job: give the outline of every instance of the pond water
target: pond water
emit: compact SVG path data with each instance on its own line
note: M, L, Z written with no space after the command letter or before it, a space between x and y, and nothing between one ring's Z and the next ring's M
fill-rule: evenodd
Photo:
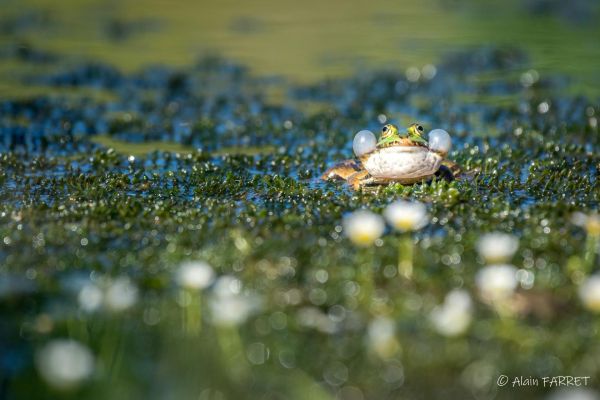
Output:
M304 82L350 74L373 68L404 69L438 63L444 55L471 47L507 45L520 47L531 58L529 66L543 75L550 73L566 74L572 81L571 90L598 96L600 53L598 42L600 27L597 22L600 6L595 2L578 0L567 3L555 0L500 1L480 2L468 0L419 0L331 1L309 0L303 2L263 0L248 2L229 0L178 1L176 5L161 0L135 1L39 1L2 0L4 27L0 42L10 43L15 37L27 44L55 53L61 62L73 62L87 58L105 61L130 72L148 64L189 65L205 52L219 54L250 67L255 74L283 77ZM11 63L1 68L3 72L19 75L23 65Z

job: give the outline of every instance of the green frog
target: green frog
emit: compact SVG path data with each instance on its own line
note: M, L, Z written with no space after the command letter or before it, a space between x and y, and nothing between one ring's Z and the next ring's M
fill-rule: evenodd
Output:
M428 134L429 142L422 137L423 127L416 123L410 125L405 132L400 133L395 125L389 124L383 127L379 141L376 141L375 135L368 131L361 131L357 136L361 136L360 146L354 148L357 159L343 161L327 170L321 177L326 180L341 179L346 181L355 189L368 186L392 183L411 184L431 179L435 176L443 179L452 180L462 174L461 168L454 163L445 159L451 147L451 139L447 132L437 128ZM363 142L372 143L367 150L363 148ZM362 137L370 135L369 141Z

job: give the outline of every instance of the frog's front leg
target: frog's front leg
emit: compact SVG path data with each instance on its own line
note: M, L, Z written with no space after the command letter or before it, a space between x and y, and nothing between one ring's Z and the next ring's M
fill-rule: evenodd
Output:
M373 179L370 175L366 170L362 170L355 173L349 176L347 180L348 184L355 190L359 190L360 188L365 186L371 184Z
M362 171L354 174L348 178L348 182L354 190L358 190L362 188L373 186L383 185L391 183L392 181L388 179L377 178L373 177L366 171Z

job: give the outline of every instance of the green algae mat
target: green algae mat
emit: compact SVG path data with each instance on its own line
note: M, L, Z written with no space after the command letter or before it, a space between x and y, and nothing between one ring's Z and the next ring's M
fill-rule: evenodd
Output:
M263 0L251 5L211 1L173 6L158 1L88 2L4 1L0 16L0 398L13 399L453 399L596 399L600 385L599 167L600 161L597 6L579 0L567 6L559 2L495 3L488 9L472 2L375 2L351 4L312 2L305 6ZM465 171L454 181L439 179L407 186L396 184L354 191L342 181L321 181L321 174L335 163L353 157L352 138L363 128L378 133L386 122L406 127L412 122L449 131L453 145L448 157Z

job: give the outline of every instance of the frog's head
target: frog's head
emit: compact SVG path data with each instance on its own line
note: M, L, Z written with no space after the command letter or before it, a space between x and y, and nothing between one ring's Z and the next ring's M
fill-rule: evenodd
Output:
M423 132L424 134L424 129L421 125L417 123L413 123L407 129L409 136L413 136L422 137Z
M381 135L381 139L389 138L390 137L397 136L398 134L398 129L395 125L391 124L386 124L382 129Z

